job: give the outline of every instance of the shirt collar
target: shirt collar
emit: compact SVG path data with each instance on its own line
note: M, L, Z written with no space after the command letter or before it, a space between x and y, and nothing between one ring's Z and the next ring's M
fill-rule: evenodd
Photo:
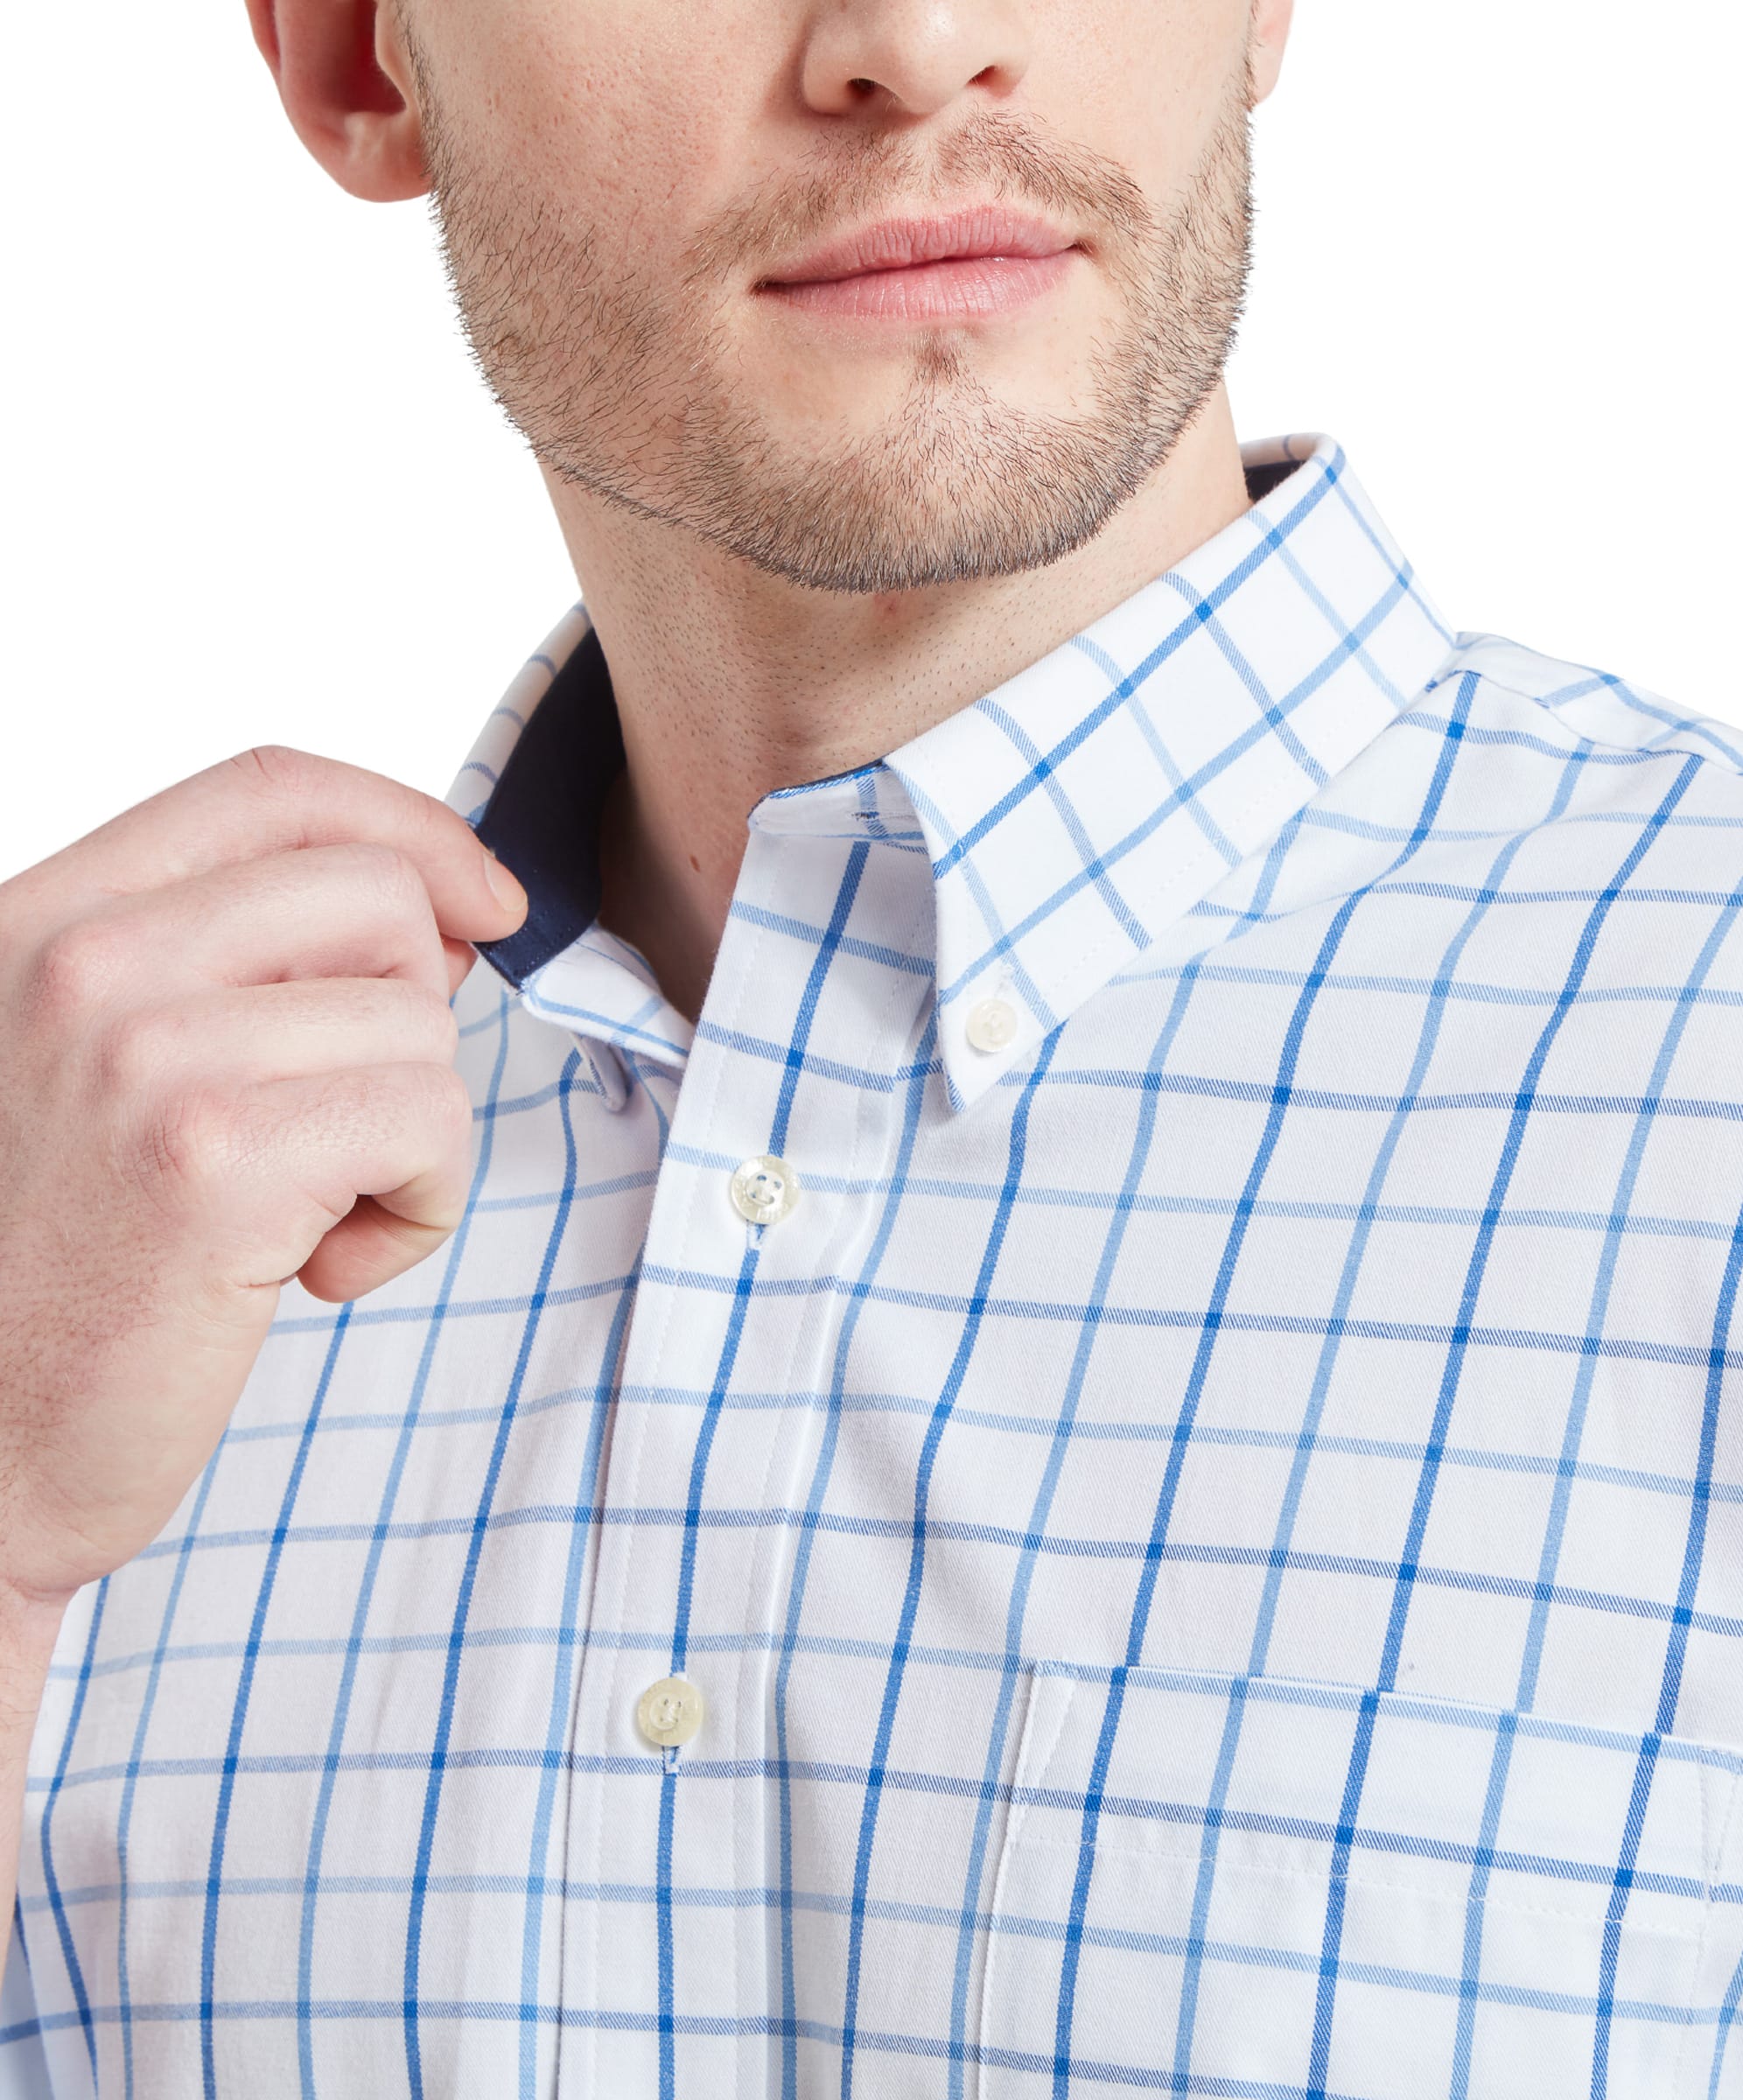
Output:
M1284 438L1242 448L1253 507L1236 522L1059 648L872 766L766 797L749 819L755 829L816 830L845 814L922 836L934 881L939 1051L953 1108L967 1107L1111 977L1147 953L1340 772L1433 679L1452 639L1330 439ZM575 606L494 713L449 797L528 887L531 909L517 934L480 950L535 1012L626 1054L682 1060L691 1030L663 1000L638 954L598 928L598 821L623 750L605 662L583 608ZM1015 1010L1015 1031L990 1054L969 1042L968 1016L994 996Z

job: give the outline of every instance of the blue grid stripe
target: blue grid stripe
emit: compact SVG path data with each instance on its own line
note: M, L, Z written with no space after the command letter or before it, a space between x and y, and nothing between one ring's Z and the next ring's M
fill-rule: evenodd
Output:
M300 2100L313 2100L316 2090L312 2020L314 1947L317 1908L323 1880L326 1839L370 1611L405 1467L444 1331L444 1313L459 1270L481 1189L486 1186L494 1142L494 1121L484 1121L466 1211L445 1255L441 1282L423 1339L416 1367L372 1530L344 1651L344 1662L333 1702L322 1776L312 1816L304 1872L303 1900L298 1928L298 2041ZM507 1001L497 1000L494 1014L497 1040L486 1099L493 1103L500 1093L508 1054Z
M542 1293L550 1278L570 1218L570 1203L562 1200L556 1208L541 1263L538 1284L528 1306L471 1530L447 1651L438 1715L424 1793L404 1945L403 2024L406 2071L414 2100L421 2100L424 2090L418 1990L422 1922L427 1900L437 1819L453 1720L457 1683L466 1645L466 1633L481 1548L518 1396L528 1369L543 1307ZM564 1077L571 1082L580 1060L572 1054L564 1060Z
M223 1866L236 1774L262 1638L293 1512L348 1325L342 1308L328 1346L301 1437L287 1479L256 1595L232 1708L212 1833L201 1925L200 2023L202 2082L206 2100L215 2100L218 2088L214 2014L218 1923L223 1886Z

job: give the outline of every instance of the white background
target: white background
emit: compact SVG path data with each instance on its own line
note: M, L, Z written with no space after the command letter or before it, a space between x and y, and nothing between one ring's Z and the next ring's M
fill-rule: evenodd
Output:
M248 36L242 0L93 0L10 10L1 174L10 208L4 385L7 617L0 629L0 877L28 864L139 797L253 741L286 739L444 790L501 686L575 593L535 470L466 360L422 206L366 207L333 190L294 143ZM1259 274L1232 382L1242 434L1334 430L1450 619L1624 673L1694 709L1743 721L1734 640L1740 534L1732 483L1738 185L1734 102L1743 46L1735 0L1303 0L1284 85L1259 119Z

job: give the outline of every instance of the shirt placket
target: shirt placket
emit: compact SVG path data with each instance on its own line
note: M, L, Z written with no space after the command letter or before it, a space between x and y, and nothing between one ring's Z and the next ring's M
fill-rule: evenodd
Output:
M890 1096L864 1076L896 1061L913 1032L915 989L844 948L847 927L913 917L925 863L866 841L851 787L830 782L753 830L662 1155L604 1474L599 1550L576 1715L569 1886L578 1897L564 1937L564 2003L588 2040L564 2039L562 2093L761 2092L767 2086L769 1975L770 1728L777 1610L791 1553L787 1510L818 1431L816 1404L840 1311L826 1284L870 1214L858 1171L885 1145ZM846 1076L839 1052L851 1046L859 1074Z

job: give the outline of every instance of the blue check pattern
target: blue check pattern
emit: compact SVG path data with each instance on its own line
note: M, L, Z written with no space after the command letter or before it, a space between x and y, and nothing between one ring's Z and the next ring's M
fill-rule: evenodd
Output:
M578 608L510 690L455 791L535 893L534 934L473 973L458 1002L478 1143L467 1219L444 1250L374 1298L335 1311L290 1290L228 1434L164 1535L69 1615L35 1746L19 1904L0 2021L0 2095L653 2100L1093 2100L1139 2091L1226 2100L1737 2100L1743 2093L1743 1433L1735 1319L1743 1244L1743 784L1733 738L1619 682L1445 627L1332 443L1250 448L1250 513L1034 667L881 762L760 804L714 979L696 1026L668 1005L635 952L588 920L592 844L542 738L611 748L610 684ZM663 1752L637 1732L640 1693L676 1673L704 1696L701 1732ZM791 1215L750 1225L728 1200L734 1168L769 1153L802 1178ZM970 1018L993 998L1017 1018L1001 1047Z

